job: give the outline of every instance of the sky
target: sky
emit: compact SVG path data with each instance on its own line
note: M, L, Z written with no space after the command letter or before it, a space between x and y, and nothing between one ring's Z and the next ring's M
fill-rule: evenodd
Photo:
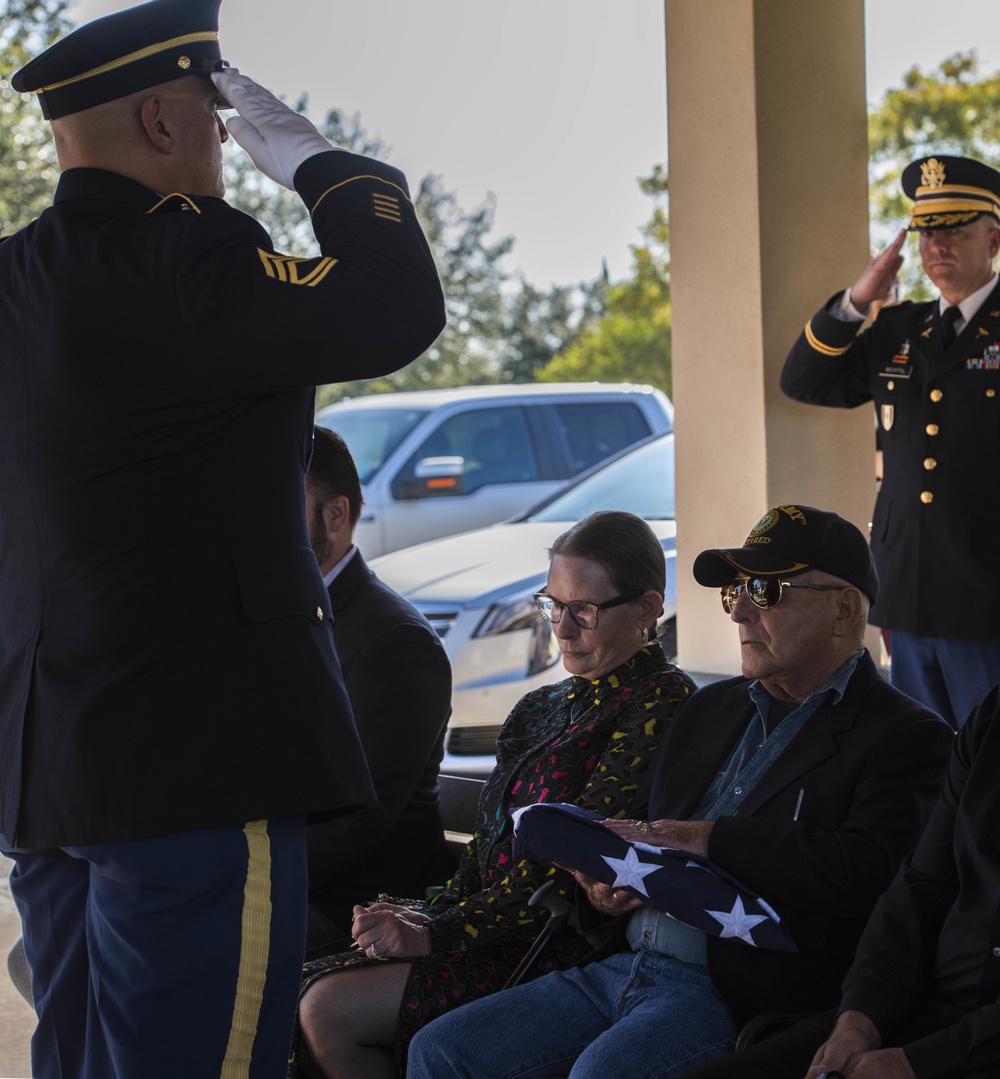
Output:
M318 121L333 106L359 116L363 126L393 148L388 160L405 171L413 187L429 171L438 174L466 211L496 199L494 239L513 234L517 242L505 265L541 289L594 278L605 258L613 281L629 276L631 244L642 242L640 231L653 207L636 182L666 158L666 78L663 0L326 0L223 0L220 33L225 58L273 91L293 101L307 91L310 117ZM944 20L940 0L867 0L867 100L877 102L914 63L928 71L952 53L976 48L985 72L1000 68L1000 38L982 28L996 25L995 0L948 0ZM129 5L122 0L75 0L69 16L77 24Z

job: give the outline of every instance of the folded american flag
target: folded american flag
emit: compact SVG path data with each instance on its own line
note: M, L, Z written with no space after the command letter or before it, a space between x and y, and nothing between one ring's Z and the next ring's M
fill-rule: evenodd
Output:
M794 952L799 951L777 912L737 880L704 859L683 851L628 842L598 822L605 817L569 804L545 803L513 810L515 858L551 861L572 867L607 885L627 889L649 906L710 935L737 940L764 949Z

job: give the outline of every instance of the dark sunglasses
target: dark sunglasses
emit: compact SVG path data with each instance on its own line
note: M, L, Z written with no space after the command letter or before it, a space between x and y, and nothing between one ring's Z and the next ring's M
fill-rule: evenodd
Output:
M720 591L722 604L725 612L731 614L741 593L745 590L748 598L756 606L761 609L767 609L776 606L781 600L783 588L800 588L821 591L829 591L841 589L850 586L828 585L783 581L774 577L749 579L724 585Z

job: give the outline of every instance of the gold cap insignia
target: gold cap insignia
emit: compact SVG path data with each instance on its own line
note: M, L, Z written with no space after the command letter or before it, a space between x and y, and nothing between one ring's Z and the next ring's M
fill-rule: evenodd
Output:
M177 59L177 66L182 69L185 70L189 69L191 65L191 61L189 57L184 54Z
M758 538L772 528L778 523L779 517L776 510L772 509L767 512L754 526L743 546L749 546L755 542L760 542Z
M929 188L937 188L943 186L945 181L945 168L943 164L935 158L931 158L921 164L921 168L922 186Z

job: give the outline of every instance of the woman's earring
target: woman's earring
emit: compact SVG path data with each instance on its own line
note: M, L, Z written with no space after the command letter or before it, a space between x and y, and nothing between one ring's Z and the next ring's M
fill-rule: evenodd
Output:
M643 626L641 634L642 644L645 645L649 643L649 631L648 627Z

